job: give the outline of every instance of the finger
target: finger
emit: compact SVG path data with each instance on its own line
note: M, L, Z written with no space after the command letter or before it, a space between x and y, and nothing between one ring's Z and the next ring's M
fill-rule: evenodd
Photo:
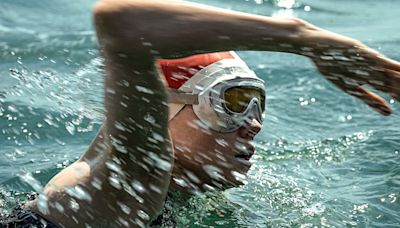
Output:
M389 92L392 97L398 101L400 101L400 71L396 71L387 69L385 71L387 75L388 86L390 91Z
M337 69L336 70L330 69L326 66L321 65L316 62L316 65L319 71L330 81L345 92L351 95L356 97L383 115L391 115L392 111L388 103L381 97L376 94L369 91L359 85L366 83L372 85L372 80L360 80L359 77L350 77L348 76L346 77L340 73L337 73ZM380 79L382 80L375 80L375 86L384 85L386 80ZM386 76L383 71L380 78ZM331 73L335 71L336 73ZM358 78L358 80L354 79Z
M381 76L383 77L370 77L373 78L377 78L375 79L371 79L367 80L367 83L377 90L384 92L390 95L395 99L399 101L400 101L400 72L395 71L387 69L384 70L384 75Z
M365 89L360 86L347 85L345 82L337 80L338 81L332 81L334 84L347 93L361 100L372 108L379 112L383 115L389 115L393 112L392 111L389 105L383 98L376 94Z
M352 95L358 98L364 102L372 108L384 115L388 115L392 114L392 111L389 105L383 98L376 94L361 87L361 86L357 86L359 87L354 88L351 95Z

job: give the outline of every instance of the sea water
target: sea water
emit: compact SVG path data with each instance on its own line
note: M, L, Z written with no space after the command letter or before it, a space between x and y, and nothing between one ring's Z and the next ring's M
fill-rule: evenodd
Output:
M308 59L290 54L263 52L240 52L239 54L266 83L267 93L266 119L262 130L256 139L257 151L252 159L254 163L245 186L221 192L193 197L175 212L179 215L179 227L396 227L400 227L400 109L398 103L385 96L395 109L391 117L383 117L355 99L343 93L321 77ZM75 160L84 152L102 123L103 115L103 97L102 60L99 55L91 19L91 9L96 0L44 0L38 1L0 0L0 212L8 211L30 191L39 191L51 177ZM276 17L299 17L319 26L357 39L395 59L400 60L400 27L398 20L400 1L394 0L373 1L369 0L299 0L198 0L197 2L234 10Z

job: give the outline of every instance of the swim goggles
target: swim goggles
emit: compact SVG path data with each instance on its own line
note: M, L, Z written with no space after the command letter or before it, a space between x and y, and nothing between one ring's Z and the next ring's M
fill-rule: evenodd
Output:
M169 89L169 101L171 108L176 110L174 115L186 104L192 105L195 114L204 125L218 132L231 132L236 130L254 118L261 123L263 122L263 115L265 108L265 92L264 81L257 77L253 71L249 69L243 61L236 59L223 59L204 68L198 72L177 90Z

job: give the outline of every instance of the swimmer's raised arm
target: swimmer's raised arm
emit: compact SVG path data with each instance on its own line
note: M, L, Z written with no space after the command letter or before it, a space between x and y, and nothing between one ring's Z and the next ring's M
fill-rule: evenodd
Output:
M312 59L321 73L329 80L348 93L359 98L375 109L386 115L392 113L389 105L379 96L361 87L361 85L368 84L381 91L388 93L396 99L400 100L400 64L370 49L356 40L321 29L299 19L278 19L231 11L182 1L146 0L103 0L95 7L95 21L101 46L117 53L131 54L139 64L151 64L154 58L161 57L165 58L186 56L198 53L232 50L256 50L288 52L306 56Z

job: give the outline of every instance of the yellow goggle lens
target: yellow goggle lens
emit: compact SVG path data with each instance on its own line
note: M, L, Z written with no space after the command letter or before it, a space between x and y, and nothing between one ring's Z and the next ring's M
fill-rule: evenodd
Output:
M264 91L261 89L256 88L252 87L233 87L226 90L225 89L224 96L226 106L229 110L233 112L240 113L244 112L249 104L253 98L257 98L261 103L262 112L263 110L264 112L265 104L265 98Z

